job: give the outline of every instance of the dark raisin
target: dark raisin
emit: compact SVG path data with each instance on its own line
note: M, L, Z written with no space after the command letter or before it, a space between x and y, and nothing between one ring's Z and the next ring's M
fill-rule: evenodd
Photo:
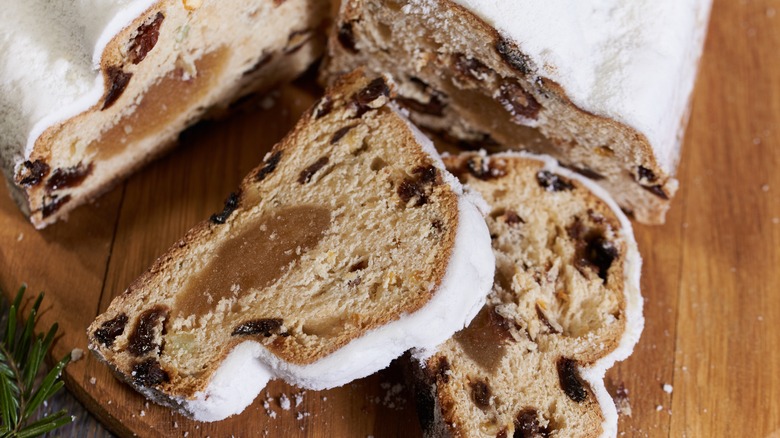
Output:
M475 404L481 409L484 410L488 409L490 405L491 391L489 387L486 382L479 380L478 381L470 383L472 399Z
M150 358L135 365L132 371L132 378L137 385L146 386L148 387L157 385L161 383L166 383L170 381L169 373L162 369L158 361L154 358Z
M446 357L440 356L436 365L434 372L434 376L437 383L449 383L450 377L450 371L451 367Z
M499 88L499 93L498 100L507 111L513 116L513 120L518 123L522 123L526 120L536 120L541 109L541 106L531 93L527 92L517 81L512 80L503 83Z
M124 331L128 318L126 314L122 313L114 318L105 322L93 333L96 340L106 347L111 347L117 337L121 335Z
M425 166L419 166L414 169L412 173L419 176L421 182L425 184L439 184L438 176L439 176L438 170L435 166L431 165Z
M265 162L263 167L258 171L255 177L255 181L259 182L264 180L267 176L275 170L281 159L282 153L281 151L274 151L270 156Z
M558 175L546 170L542 170L537 173L536 177L538 184L548 192L568 191L574 189L574 185L568 180Z
M20 175L21 179L17 177L19 185L26 187L30 187L38 185L42 180L50 172L50 166L39 158L34 161L26 161L22 164L23 168L21 171L25 176Z
M522 223L526 222L515 212L511 210L507 210L505 214L504 215L504 220L507 225L512 226Z
M637 173L638 181L652 183L656 181L657 177L653 171L645 167L640 165L637 169Z
M463 54L456 54L454 64L455 70L463 76L474 79L480 80L492 71L490 68L475 58L469 57Z
M350 125L352 126L346 126L338 130L332 137L330 141L331 145L335 144L340 140L351 130L356 126L354 125Z
M586 400L588 396L585 385L580 376L576 361L572 359L561 357L557 363L557 368L560 386L568 397L575 402L580 403Z
M106 71L108 78L109 85L108 86L108 91L104 99L102 110L104 110L112 106L123 93L132 77L132 73L124 72L119 66L109 66Z
M415 112L439 117L443 116L446 105L442 100L437 93L435 93L430 95L428 102L424 103L414 99L402 97L395 98L399 103L410 110Z
M299 184L305 184L311 181L314 174L328 164L329 160L328 156L323 156L313 163L301 171L298 180Z
M595 269L598 275L606 284L609 270L614 260L619 256L618 251L614 244L605 238L602 231L598 229L593 229L587 230L583 222L578 217L567 229L568 234L575 242L574 266L579 270L590 269Z
M355 40L352 22L345 22L339 27L337 35L337 39L342 46L348 51L352 53L358 53Z
M157 349L160 346L154 342L155 331L161 319L163 324L168 315L168 308L164 306L159 305L143 312L139 318L135 328L128 338L128 351L132 354L139 357Z
M366 269L368 266L368 262L365 260L361 260L349 267L349 272L354 272Z
M441 220L437 219L436 219L431 222L432 229L433 228L437 233L441 233L444 229L444 224Z
M160 27L165 17L161 12L157 12L152 21L145 23L138 27L136 35L130 43L128 51L130 60L133 64L139 64L155 46L158 40Z
M305 45L313 36L313 32L309 29L305 29L291 32L288 37L288 41L283 51L285 54L289 54L293 53L297 51Z
M389 96L390 90L384 78L380 77L373 80L364 88L353 96L353 101L352 105L355 109L355 117L358 118L363 116L367 112L374 109L370 104L380 97L383 96Z
M255 73L261 69L271 61L273 57L273 53L263 53L258 59L251 67L243 72L243 76L249 76Z
M465 165L468 172L475 177L482 180L489 180L499 178L505 176L506 172L504 168L498 164L481 157L472 157L466 161Z
M261 334L266 337L269 337L273 334L277 334L283 323L283 319L273 318L268 319L260 319L248 321L235 327L231 334L233 336L255 335L259 335Z
M66 195L62 197L55 195L50 198L49 202L46 201L46 198L44 198L44 202L41 210L42 212L42 217L46 218L58 211L64 204L70 201L71 197L70 195Z
M550 430L546 427L541 427L538 417L538 413L537 410L530 408L525 408L518 414L515 420L515 431L512 438L540 438L549 436Z
M390 90L383 77L380 77L373 80L356 95L356 101L361 105L367 105L382 96L389 96Z
M646 186L642 185L642 189L643 188L653 194L665 200L669 200L669 197L663 189L661 185Z
M495 47L498 53L506 63L510 65L512 68L525 75L531 74L532 70L530 58L526 54L522 53L515 43L509 40L502 38L500 38L496 43Z
M237 193L231 193L225 202L223 210L221 213L211 215L210 220L212 223L219 224L224 224L233 212L238 208L240 195Z
M53 171L51 177L47 180L46 188L49 192L79 185L84 181L86 177L90 175L93 169L93 164L91 163L85 166L81 162L78 165L65 168L58 168Z
M424 186L419 180L405 179L399 186L397 192L404 204L407 204L411 199L416 198L417 200L413 206L420 206L425 205L428 201Z
M325 116L329 114L333 108L333 101L329 96L325 96L321 100L316 107L316 110L314 116L315 120Z

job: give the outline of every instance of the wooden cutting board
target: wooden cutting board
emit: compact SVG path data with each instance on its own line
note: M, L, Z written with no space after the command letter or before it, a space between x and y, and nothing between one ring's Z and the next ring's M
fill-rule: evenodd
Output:
M780 432L780 17L780 0L717 0L679 173L681 187L664 227L635 226L644 262L642 283L647 324L634 356L608 373L608 384L624 384L630 393L633 416L621 418L620 430L631 436L742 436L779 438ZM34 292L46 290L42 327L58 321L63 332L54 347L55 358L77 348L86 349L85 327L135 278L190 227L221 208L224 198L292 125L318 92L305 80L280 92L272 109L255 108L224 121L201 124L183 135L179 149L143 170L95 202L74 212L69 220L37 233L23 218L2 188L0 192L0 287L10 296L23 280ZM331 391L306 391L296 407L298 389L273 381L256 402L241 415L217 424L197 424L146 401L110 375L89 353L66 369L64 375L69 389L114 432L124 436L223 436L403 437L420 435L412 397L406 397L398 367ZM287 411L277 401L282 393L293 400ZM261 402L270 396L273 419ZM663 384L672 384L673 393L664 392Z

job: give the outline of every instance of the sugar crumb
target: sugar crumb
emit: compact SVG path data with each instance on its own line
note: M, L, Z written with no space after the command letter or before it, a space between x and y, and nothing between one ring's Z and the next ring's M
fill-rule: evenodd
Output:
M660 412L661 411L663 410L663 406L659 405L656 406L656 411Z
M671 384L665 383L662 388L663 388L663 391L669 394L671 394L673 391L673 387Z
M280 407L284 410L288 410L291 408L291 404L290 400L287 396L286 394L282 394L279 399L279 403Z
M91 385L95 385L97 380L95 377L91 377L89 380L89 382Z

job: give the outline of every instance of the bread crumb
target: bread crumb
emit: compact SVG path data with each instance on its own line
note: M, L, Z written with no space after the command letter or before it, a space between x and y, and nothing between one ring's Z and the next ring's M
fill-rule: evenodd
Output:
M663 391L669 394L671 394L673 391L673 386L670 384L667 383L663 384Z
M84 353L83 349L78 348L74 348L71 352L70 354L71 362L75 362L79 360L83 357Z
M767 184L763 184L761 187L761 190L764 192L769 192L770 188L771 187Z

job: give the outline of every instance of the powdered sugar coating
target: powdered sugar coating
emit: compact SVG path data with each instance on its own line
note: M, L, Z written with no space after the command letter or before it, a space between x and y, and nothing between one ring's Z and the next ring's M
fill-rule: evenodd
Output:
M417 311L371 331L317 362L304 366L284 362L255 341L245 341L234 348L215 373L205 390L190 400L175 400L185 413L200 421L217 421L240 412L248 406L270 379L279 378L303 388L319 390L335 387L369 375L385 367L407 350L414 348L418 357L427 356L457 331L467 326L482 307L492 286L495 263L488 230L481 211L474 203L476 194L466 192L458 180L447 172L431 141L406 121L408 126L422 147L441 171L444 180L458 196L458 227L452 254L444 277L428 303ZM478 203L485 205L480 196Z
M0 17L0 103L0 146L4 157L14 156L17 161L29 155L36 140L48 127L81 113L97 103L104 93L104 86L99 67L102 52L110 40L153 4L156 0L26 0L5 2Z
M680 142L711 7L711 0L451 0L469 10L495 28L505 37L516 42L521 50L531 58L537 74L559 83L573 102L584 110L622 122L644 134L652 145L661 168L671 174L676 166ZM405 7L407 12L424 12L433 0L411 0ZM447 17L436 17L429 23L440 26L447 26Z

